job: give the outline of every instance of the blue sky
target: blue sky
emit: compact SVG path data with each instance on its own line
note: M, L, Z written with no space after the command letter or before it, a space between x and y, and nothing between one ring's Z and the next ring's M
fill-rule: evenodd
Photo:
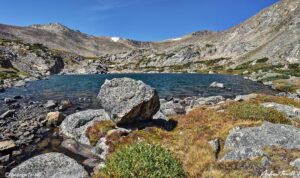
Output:
M52 22L59 22L73 29L97 36L116 36L145 41L155 41L178 37L199 30L208 30L219 31L227 29L242 22L255 14L264 8L278 1L276 0L1 0L0 11L0 23L22 26L26 26L32 24L40 24Z

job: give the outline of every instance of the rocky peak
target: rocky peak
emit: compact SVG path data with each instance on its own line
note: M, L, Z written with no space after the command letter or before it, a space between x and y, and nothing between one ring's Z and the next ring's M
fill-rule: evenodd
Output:
M61 24L56 22L56 23L41 24L37 24L29 26L29 27L39 29L50 31L56 32L63 31L67 31L72 30L67 27Z

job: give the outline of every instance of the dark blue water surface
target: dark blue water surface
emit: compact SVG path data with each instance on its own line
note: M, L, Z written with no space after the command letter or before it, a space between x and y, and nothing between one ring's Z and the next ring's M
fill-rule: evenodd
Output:
M249 80L246 80L239 76L226 75L192 74L107 74L105 75L60 75L52 76L47 80L35 81L27 84L27 87L6 89L8 90L4 93L0 94L0 97L7 97L17 95L22 95L28 98L40 100L48 100L52 99L56 100L69 99L88 98L92 100L96 98L100 88L106 79L118 78L123 77L127 77L143 81L147 84L157 89L157 90L161 99L168 96L180 97L193 96L208 96L221 95L225 97L233 97L236 95L252 93L261 93L274 94L275 92L270 88L259 83L253 82ZM210 88L209 85L215 81L223 83L226 88L231 88L231 90L227 89Z

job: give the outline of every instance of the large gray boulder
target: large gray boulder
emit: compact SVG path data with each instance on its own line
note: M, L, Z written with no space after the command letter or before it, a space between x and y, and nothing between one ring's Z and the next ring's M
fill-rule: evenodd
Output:
M98 109L100 110L88 110L75 113L68 116L65 119L61 124L60 127L60 134L64 136L65 137L73 139L83 144L91 145L90 144L89 140L86 136L86 131L88 127L92 125L95 121L110 120L108 113L107 113L102 109Z
M289 125L279 124L275 124L267 122L263 122L262 126L256 127L244 128L242 129L236 128L231 131L225 142L225 149L231 149L249 147L262 148L266 146L272 146L289 149L300 149L300 131L299 129Z
M22 163L18 166L12 169L9 174L9 177L18 177L29 178L33 177L52 178L81 178L88 177L88 175L84 168L80 165L74 160L63 154L59 153L47 153L32 158Z
M112 120L116 123L120 125L135 122L141 120L147 120L151 119L154 114L158 111L160 107L159 100L156 90L147 85L141 81L128 78L117 78L110 80L106 80L104 84L102 85L99 93L97 98L101 107L105 109L109 113Z
M283 112L287 116L291 118L298 117L300 116L300 108L295 107L287 105L280 104L272 102L267 102L269 103L263 103L262 105L267 108L272 108L280 112Z
M289 125L278 124L274 124L267 122L263 122L262 126L256 127L245 128L241 129L239 128L234 128L230 133L225 142L224 148L230 151L224 155L224 157L220 160L240 160L249 159L261 156L263 156L263 151L261 150L265 147L269 147L273 146L281 148L290 149L300 149L300 131L299 129Z

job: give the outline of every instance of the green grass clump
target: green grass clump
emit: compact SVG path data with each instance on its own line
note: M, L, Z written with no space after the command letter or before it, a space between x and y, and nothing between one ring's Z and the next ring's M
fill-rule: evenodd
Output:
M289 64L288 67L290 69L295 69L295 70L299 69L299 64Z
M173 156L170 152L158 145L154 145L142 142L137 144L126 147L115 152L109 157L106 162L106 166L97 173L93 176L97 178L99 177L110 178L112 177L117 178L136 178L140 177L147 178L175 178L182 178L186 176L181 163L176 159Z
M258 104L249 102L242 102L240 103L235 103L229 106L228 108L231 115L236 118L239 119L247 120L247 119L255 121L266 121L274 123L276 123L291 124L291 121L287 118L286 118L284 114L274 109L270 108L266 108Z
M275 76L269 77L262 79L262 82L266 82L271 81L283 79L289 79L290 77L286 75L279 75Z
M4 72L0 71L0 79L4 80L4 79L19 78L19 77L16 73L12 72Z

